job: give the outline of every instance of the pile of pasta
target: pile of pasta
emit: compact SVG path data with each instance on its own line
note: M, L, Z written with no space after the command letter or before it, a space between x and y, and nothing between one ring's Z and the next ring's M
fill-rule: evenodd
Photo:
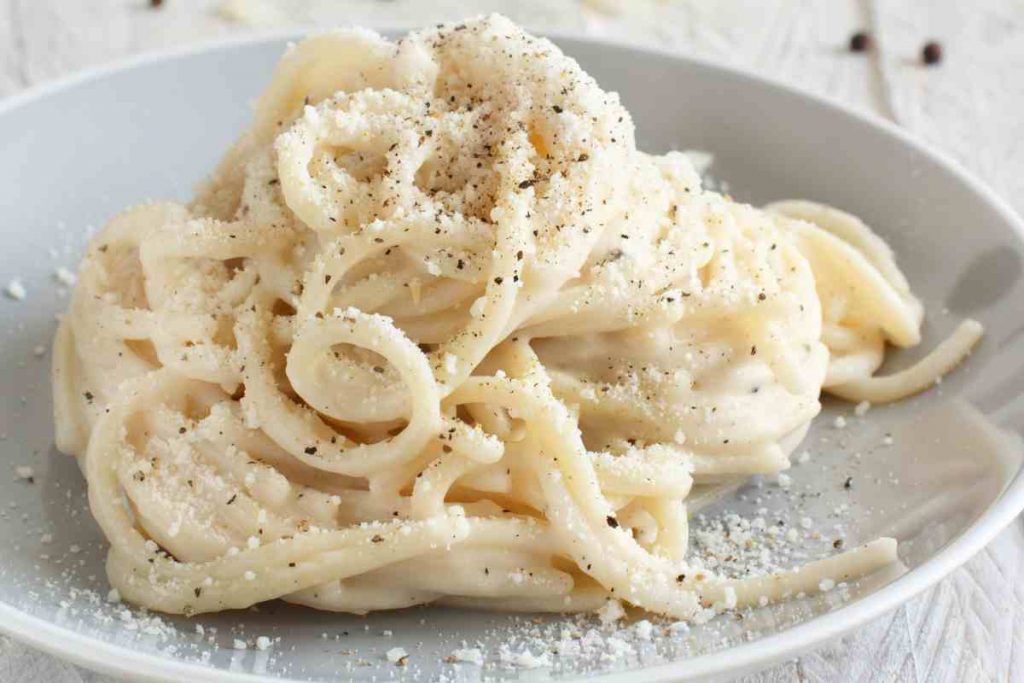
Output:
M124 599L163 612L192 614L247 606L277 598L322 609L360 613L434 603L504 610L591 611L611 598L679 619L816 590L822 579L851 580L895 560L895 540L885 539L786 572L739 578L718 577L687 560L688 514L753 475L780 472L818 412L821 390L853 400L890 401L925 388L966 354L981 332L970 320L919 364L892 376L875 377L888 345L917 345L922 312L885 243L849 214L808 202L787 202L758 209L701 188L699 175L683 154L649 155L636 150L632 119L617 100L548 41L532 37L504 18L493 16L410 34L394 43L358 29L316 35L288 49L256 107L253 122L188 206L159 202L126 209L92 239L67 313L57 333L53 378L58 446L81 459L93 514L109 540L108 578Z

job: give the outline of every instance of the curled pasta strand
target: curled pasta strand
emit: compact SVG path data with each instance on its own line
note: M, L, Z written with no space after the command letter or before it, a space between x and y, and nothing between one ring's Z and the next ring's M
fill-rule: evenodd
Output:
M411 396L409 422L397 436L372 444L352 444L313 413L280 393L274 380L265 339L266 315L250 313L242 317L236 333L245 358L246 402L253 407L258 423L271 438L300 461L319 469L351 475L363 475L382 470L410 459L440 430L439 396L431 373L423 357L413 344L383 318L349 311L327 317L308 319L293 344L291 353L301 356L337 343L352 343L380 352L393 364L406 382ZM296 373L300 386L304 376Z
M982 336L983 328L978 322L969 319L961 322L952 334L911 367L884 377L874 376L863 377L826 388L830 393L852 401L868 401L874 403L883 403L898 400L922 391L937 383L946 374L962 362Z

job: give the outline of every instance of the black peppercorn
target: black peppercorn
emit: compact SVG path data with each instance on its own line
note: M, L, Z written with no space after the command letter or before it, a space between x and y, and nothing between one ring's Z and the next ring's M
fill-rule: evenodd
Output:
M851 36L849 44L850 51L855 52L863 52L869 50L872 44L871 36L867 33L863 31L859 31Z
M943 53L943 49L940 43L932 41L925 44L922 50L922 56L923 62L927 65L935 65L942 61Z

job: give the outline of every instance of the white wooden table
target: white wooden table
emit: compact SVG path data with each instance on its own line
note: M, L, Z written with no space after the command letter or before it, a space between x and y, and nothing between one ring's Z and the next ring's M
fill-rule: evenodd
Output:
M421 24L498 10L534 30L558 29L664 46L757 71L890 119L957 158L1024 213L1024 0L464 0L164 0L161 9L150 9L148 0L0 0L0 97L72 71L144 51L254 31L293 26L402 23ZM1018 520L969 564L920 597L837 643L747 679L751 681L929 681L1024 680L1024 523ZM108 680L0 637L0 681L65 683ZM932 37L944 43L945 59L939 67L920 66L920 47ZM861 29L871 31L876 47L869 55L851 55L846 48L851 33Z

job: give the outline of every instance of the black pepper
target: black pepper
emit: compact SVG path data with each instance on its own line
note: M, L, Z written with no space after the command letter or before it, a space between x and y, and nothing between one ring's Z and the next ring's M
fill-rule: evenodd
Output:
M943 49L941 44L935 41L930 41L923 46L922 51L922 58L925 65L934 65L940 63L943 57Z
M849 48L851 52L864 52L872 47L872 40L869 33L862 31L858 31L851 36L849 43Z

